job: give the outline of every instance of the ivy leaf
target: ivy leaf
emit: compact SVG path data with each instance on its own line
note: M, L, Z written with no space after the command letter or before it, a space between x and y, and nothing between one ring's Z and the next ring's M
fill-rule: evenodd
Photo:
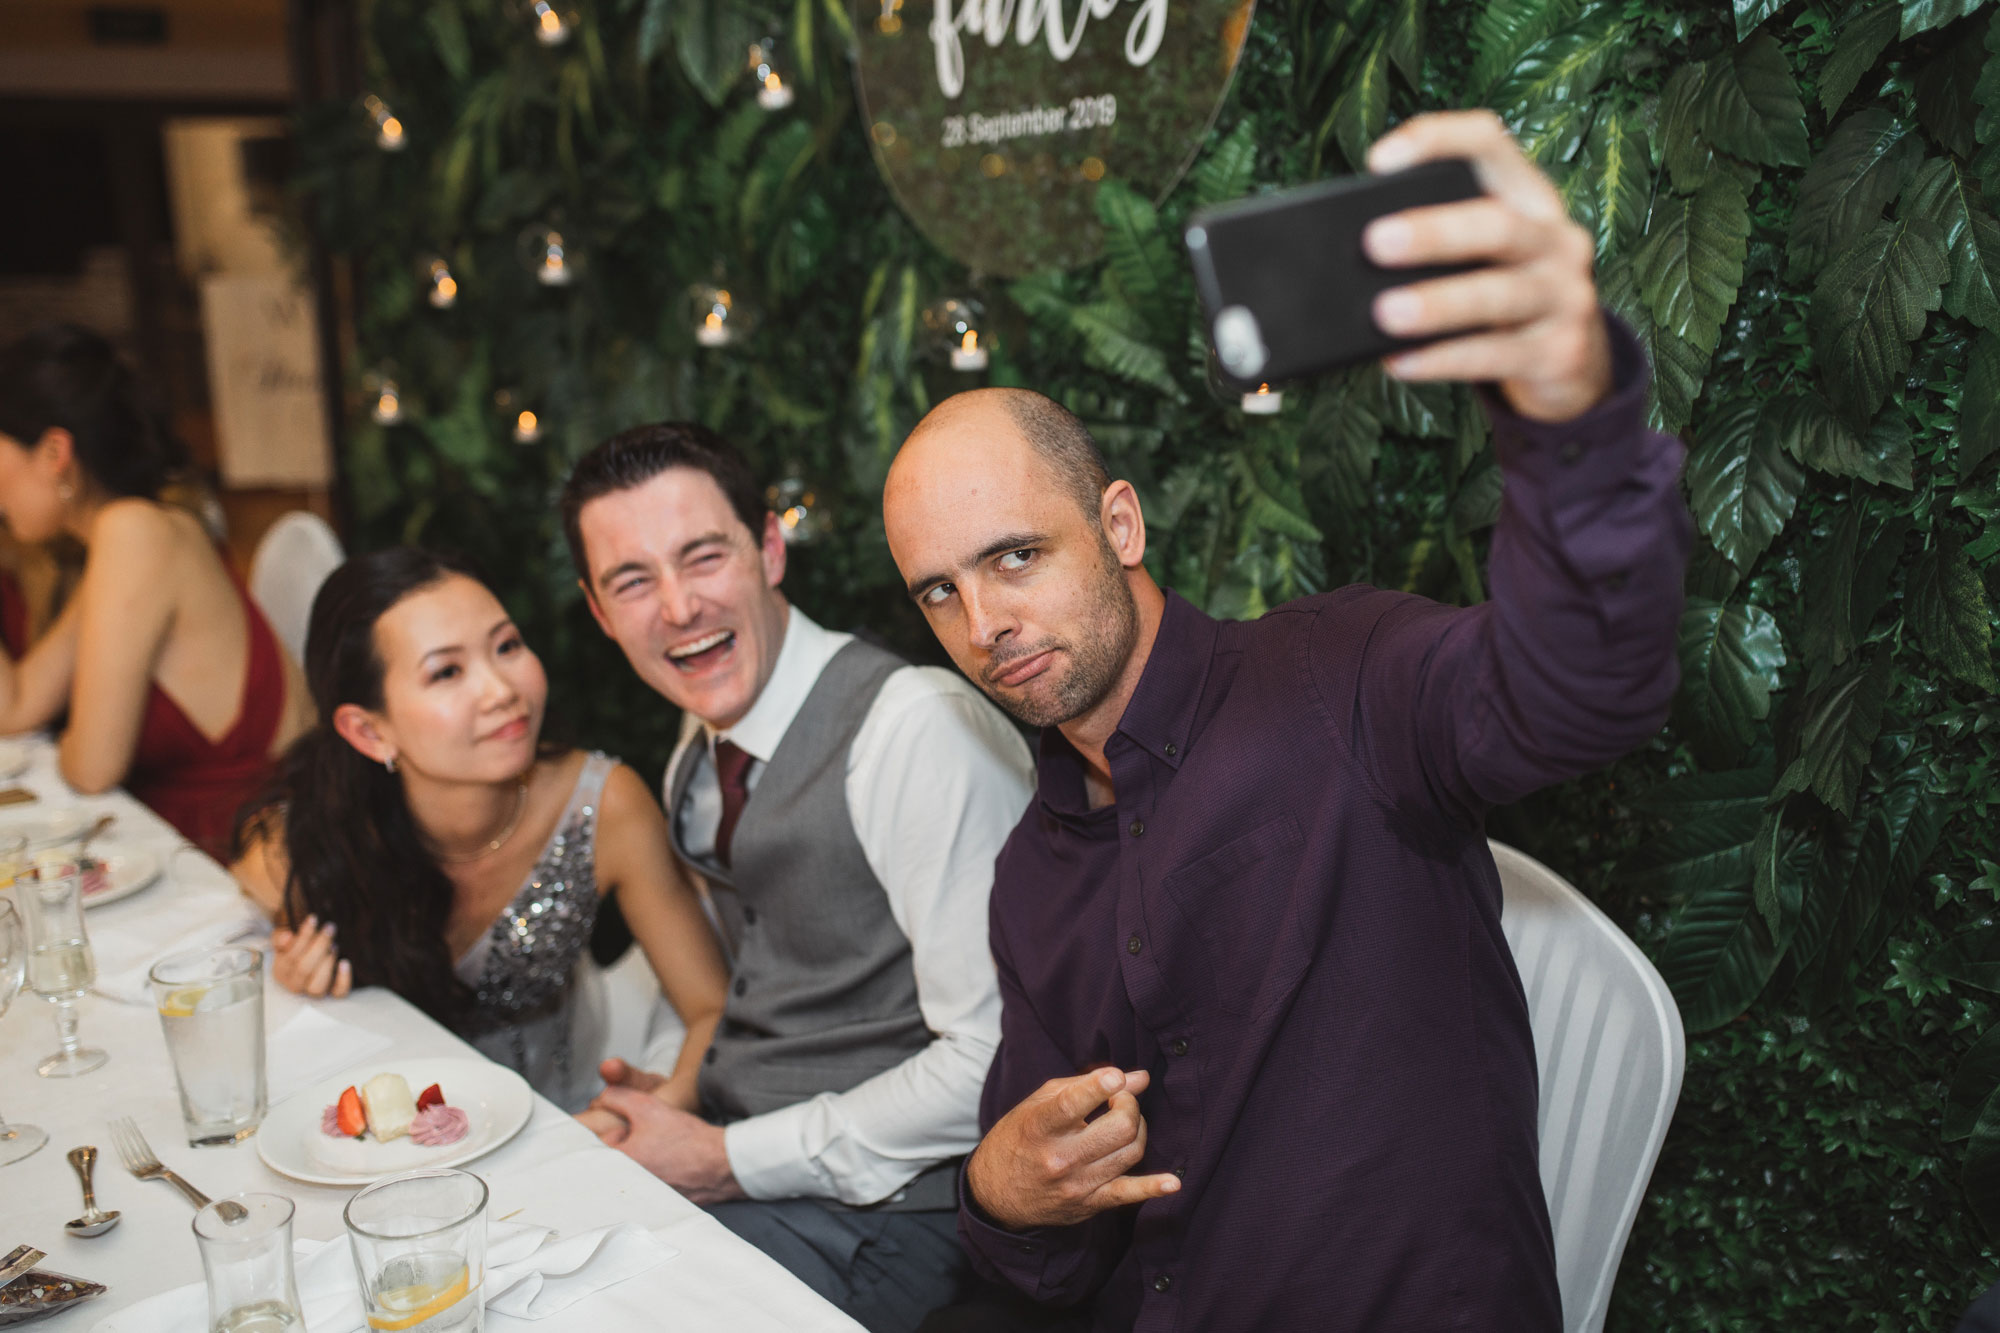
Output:
M1871 69L1898 32L1900 17L1897 5L1884 1L1865 10L1842 25L1833 51L1822 68L1819 78L1821 107L1829 118L1834 116L1864 75Z
M1728 605L1693 597L1688 599L1679 625L1679 656L1682 680L1675 706L1675 728L1697 747L1719 757L1741 754L1755 738L1755 723L1770 713L1770 692L1778 686L1778 671L1787 661L1775 618L1755 604Z
M1899 193L1922 157L1922 144L1907 125L1884 110L1870 107L1854 114L1832 131L1823 150L1809 165L1800 184L1790 232L1789 275L1796 280L1816 271L1829 256L1849 247L1879 221L1887 204Z
M1476 94L1487 94L1515 67L1524 53L1576 15L1576 0L1489 0L1472 24L1471 44L1475 54L1470 83ZM1490 97L1480 96L1478 101L1490 103Z
M1624 48L1626 32L1613 5L1599 4L1586 9L1574 23L1547 37L1524 54L1494 93L1490 104L1515 133L1525 153L1545 166L1569 160L1580 146L1594 108L1587 97L1607 75Z
M1727 56L1711 62L1703 87L1700 121L1703 137L1716 148L1762 165L1805 165L1810 155L1804 108L1784 52L1778 41L1767 33L1759 33Z
M1733 0L1737 41L1742 42L1763 22L1781 9L1786 0Z
M1897 414L1887 414L1876 422L1865 437L1854 432L1819 394L1806 391L1782 394L1767 401L1759 428L1771 431L1793 457L1809 468L1829 475L1859 478L1872 484L1888 484L1907 490L1912 486L1913 452L1907 423Z
M1675 190L1691 194L1706 182L1714 166L1714 151L1702 134L1701 123L1709 65L1705 62L1680 65L1662 90L1659 111L1659 132L1656 142L1660 147Z
M1905 192L1901 212L1930 220L1943 236L1951 274L1942 298L1946 313L1967 319L1987 331L2000 330L2000 224L1983 207L1976 182L1967 177L1955 159L1947 157L1928 161L1916 173Z
M1953 533L1940 530L1936 544L1911 570L1906 595L1906 622L1929 657L1952 676L1991 692L2000 692L1992 667L1990 612L1982 579Z
M1633 272L1656 322L1706 356L1713 354L1719 342L1722 325L1741 285L1750 228L1749 203L1733 181L1717 175L1691 197L1670 196L1657 203L1645 239L1633 256Z
M1810 790L1835 811L1851 817L1861 776L1881 724L1882 709L1887 693L1890 653L1877 650L1871 663L1855 661L1806 697L1796 739L1798 755L1779 777L1773 796Z
M1902 0L1900 37L1907 39L1922 32L1945 26L1973 13L1984 5L1985 0Z
M1703 439L1687 459L1686 478L1695 519L1704 534L1737 569L1746 573L1790 518L1806 478L1786 454L1773 433L1760 428L1760 407L1751 399L1734 402L1711 417Z
M1821 274L1813 292L1809 321L1821 372L1833 404L1852 422L1869 422L1908 368L1912 355L1910 343L1923 332L1929 312L1938 308L1949 267L1942 239L1935 225L1920 216L1878 223L1857 245L1841 253Z
M2000 336L1983 332L1972 345L1962 393L1956 435L1955 471L1961 485L1970 479L1982 463L2000 447Z
M1761 819L1742 846L1742 872L1730 882L1718 881L1702 887L1682 904L1654 961L1674 995L1688 1031L1699 1032L1716 1028L1740 1015L1755 1001L1776 969L1797 926L1803 891L1802 879L1780 863L1768 879L1776 911L1776 929L1771 929L1757 906L1754 860L1758 846L1775 847L1775 811Z
M1656 427L1668 433L1679 433L1687 424L1711 359L1685 340L1656 324L1651 312L1638 289L1631 262L1621 257L1606 267L1600 276L1600 294L1608 307L1632 327L1647 355L1654 372L1651 384L1649 418Z
M1189 174L1194 187L1196 204L1209 205L1235 200L1248 192L1252 182L1257 150L1256 123L1246 116L1230 134L1215 144Z
M1156 336L1163 337L1186 324L1185 305L1181 292L1182 270L1160 225L1154 204L1122 181L1111 178L1101 183L1096 194L1096 214L1103 227L1108 264L1125 298L1137 309Z
M1365 169L1367 150L1383 131L1387 120L1389 85L1389 67L1386 52L1386 36L1378 36L1366 54L1352 67L1347 83L1331 107L1320 137L1322 142L1329 127L1347 161L1357 172Z
M2000 1024L1994 1024L1978 1039L1960 1062L1947 1091L1941 1137L1946 1142L1961 1140L1972 1134L1983 1106L2000 1087Z

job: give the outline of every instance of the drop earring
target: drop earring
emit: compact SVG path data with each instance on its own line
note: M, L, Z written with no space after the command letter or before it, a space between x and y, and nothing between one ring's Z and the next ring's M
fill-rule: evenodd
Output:
M59 500L66 504L73 500L75 495L75 487L67 481L58 482L57 491Z
M393 774L397 773L398 769L396 757L392 754L383 760L384 767L389 773Z

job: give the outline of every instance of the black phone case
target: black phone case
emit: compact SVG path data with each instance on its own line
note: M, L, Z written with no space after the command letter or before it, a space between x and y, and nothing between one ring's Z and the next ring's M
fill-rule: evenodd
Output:
M1220 377L1244 391L1282 382L1422 343L1383 334L1372 319L1372 302L1381 291L1467 270L1479 265L1382 268L1362 251L1361 236L1369 221L1386 214L1477 197L1482 193L1469 162L1447 159L1384 175L1345 177L1196 211L1184 232Z

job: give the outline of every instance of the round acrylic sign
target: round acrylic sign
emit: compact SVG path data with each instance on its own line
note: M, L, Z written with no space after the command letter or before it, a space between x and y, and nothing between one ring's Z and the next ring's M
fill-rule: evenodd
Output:
M1255 0L849 0L856 21L859 97L876 158L903 208L935 243L979 273L1007 276L1083 263L1099 254L1103 238L1094 207L1098 182L1111 175L1156 198L1165 194L1191 162L1224 98L1240 54Z

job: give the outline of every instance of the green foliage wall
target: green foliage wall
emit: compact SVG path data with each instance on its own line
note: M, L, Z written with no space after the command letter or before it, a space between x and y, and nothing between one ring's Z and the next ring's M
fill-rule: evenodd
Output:
M1670 728L1614 769L1498 814L1493 827L1576 880L1640 939L1675 989L1690 1031L1687 1087L1617 1287L1612 1328L1937 1329L1998 1274L1987 1228L2000 1229L2000 940L1992 601L2000 575L2000 22L1981 0L1479 0L1268 0L1255 17L1236 89L1191 177L1162 203L1107 181L1098 199L1111 244L1103 263L1001 286L976 282L921 241L879 183L854 112L839 0L580 0L574 39L547 49L503 0L376 0L365 12L367 82L406 126L406 150L380 152L362 111L331 105L306 118L307 172L325 236L355 262L359 347L347 467L364 542L409 538L461 546L486 561L545 657L568 728L649 768L663 761L676 722L594 631L571 583L550 503L569 459L616 427L671 415L701 418L813 492L827 535L794 553L793 595L823 621L872 624L911 653L936 653L893 581L874 499L895 444L931 402L966 385L925 341L919 309L943 295L977 295L991 310L992 381L1050 390L1085 417L1146 500L1159 576L1220 615L1253 616L1279 601L1357 578L1461 602L1482 598L1483 543L1500 495L1484 422L1464 391L1403 388L1370 369L1291 389L1279 417L1248 417L1210 387L1176 230L1192 205L1350 168L1389 123L1423 108L1487 104L1507 118L1598 240L1603 298L1641 333L1658 370L1654 416L1691 442L1685 483L1701 535L1680 635L1684 683ZM762 314L755 337L728 350L697 347L687 292L719 280ZM737 77L746 43L782 33L800 95L789 111L761 111ZM581 268L569 287L539 287L521 261L519 236L529 225L557 226ZM403 423L372 424L360 376L386 368L402 391ZM443 255L461 286L448 311L424 302L418 262ZM517 446L508 430L522 405L540 414L545 438Z

